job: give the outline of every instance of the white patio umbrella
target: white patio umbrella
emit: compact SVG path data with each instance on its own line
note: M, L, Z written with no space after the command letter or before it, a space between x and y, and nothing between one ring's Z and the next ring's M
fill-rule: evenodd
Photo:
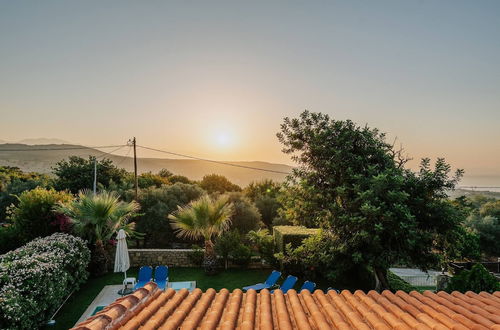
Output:
M120 229L117 235L117 246L116 250L114 268L114 272L123 272L126 279L126 272L130 266L130 261L129 256L126 239L126 235L124 230Z

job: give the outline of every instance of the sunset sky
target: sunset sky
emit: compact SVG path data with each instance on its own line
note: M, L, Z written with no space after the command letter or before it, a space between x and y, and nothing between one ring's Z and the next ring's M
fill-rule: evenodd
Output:
M413 158L443 156L456 167L464 168L469 175L500 175L500 1L396 1L383 1L123 1L0 1L0 139L13 141L25 138L52 137L87 145L122 144L135 135L141 145L220 160L259 160L291 164L275 137L284 116L296 116L305 109L327 113L338 119L349 119L387 131L391 140L396 137ZM142 155L161 157L165 155L151 153Z

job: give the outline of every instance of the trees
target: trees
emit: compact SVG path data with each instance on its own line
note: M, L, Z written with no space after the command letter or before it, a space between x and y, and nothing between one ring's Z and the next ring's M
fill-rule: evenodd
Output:
M136 220L136 230L144 234L144 243L145 247L160 248L168 247L175 240L175 236L170 226L168 225L166 216L176 210L178 205L183 206L200 197L205 193L199 186L191 184L177 183L172 185L155 188L142 189L139 193L137 202L141 205L141 213Z
M200 186L206 191L210 194L215 193L221 193L237 191L241 191L240 187L232 183L225 177L221 175L213 174L205 175L200 182Z
M257 199L262 196L267 196L271 197L276 198L281 188L281 184L270 179L266 179L261 181L255 182L251 182L243 191L245 195L253 201Z
M31 190L37 187L49 188L53 186L53 180L46 175L32 172L30 173L25 173L16 167L4 166L0 166L0 222L3 222L6 218L6 214L7 208L11 205L17 205L19 201L16 196L25 191Z
M500 200L496 200L482 195L474 195L468 197L462 196L454 200L453 202L467 217L465 223L467 230L472 232L469 234L476 236L479 241L479 250L487 257L495 257L500 255L500 244L496 243L500 241Z
M17 233L18 246L35 238L47 236L58 231L58 215L53 208L59 203L65 203L69 202L73 199L72 195L66 192L55 191L54 189L48 189L37 187L35 189L21 193L18 197L18 205L9 210L9 217Z
M138 176L138 186L142 189L152 187L156 187L158 188L162 186L170 183L168 178L163 176L159 174L154 174L151 172L145 172L147 173L143 173ZM165 175L164 172L163 175Z
M139 205L135 202L128 203L120 201L116 193L104 191L94 194L88 190L84 190L79 193L76 200L68 202L60 202L55 208L55 210L69 217L73 226L72 228L74 233L87 240L93 248L92 252L91 271L96 275L100 275L107 272L109 260L106 250L106 246L118 230L123 229L130 235L134 235L134 223L128 221L134 217L139 209Z
M74 193L84 189L92 189L94 178L94 157L90 156L86 159L76 156L72 156L67 160L63 160L57 163L53 168L53 172L57 177L55 184L56 189L61 190L68 190ZM97 162L97 183L107 188L110 182L120 183L126 179L127 173L124 169L120 169L115 166L111 160L107 159L103 159L98 161Z
M494 275L490 274L486 268L481 264L476 264L469 270L463 270L458 274L452 277L446 289L447 292L458 291L464 293L470 291L478 293L483 291L491 293L500 290L500 284Z
M496 256L500 255L500 221L498 218L489 215L483 216L474 212L468 216L466 222L466 226L471 229L478 235L479 239L480 250L488 256Z
M278 183L271 180L262 180L264 181L250 183L244 190L244 194L253 201L258 210L261 215L262 222L269 228L271 228L273 221L278 215L278 210L283 205L277 200L280 193L281 185Z
M261 216L256 206L247 198L240 192L231 192L226 194L229 202L233 204L234 212L232 218L231 228L236 230L243 235L247 233L251 230L256 230L260 227L261 221Z
M179 237L194 239L204 239L205 243L205 252L203 264L206 274L211 274L215 273L216 265L216 255L214 249L213 238L219 236L229 228L231 221L231 217L233 214L233 206L228 200L228 196L221 196L215 199L205 195L183 207L179 206L177 211L167 217L172 221L172 227L176 230Z
M438 159L433 169L428 159L422 160L419 171L414 172L404 167L406 160L399 151L385 141L385 135L376 129L358 126L350 121L335 121L327 115L305 111L297 118L284 120L278 138L284 146L283 151L291 156L298 164L286 186L293 191L285 204L285 216L296 223L321 227L335 239L335 257L344 264L335 267L365 265L372 269L378 281L377 288L388 288L387 270L394 262L406 262L426 270L440 261L440 253L453 244L463 216L446 198L446 189L453 189L463 172L458 171L450 178L450 166L442 159Z

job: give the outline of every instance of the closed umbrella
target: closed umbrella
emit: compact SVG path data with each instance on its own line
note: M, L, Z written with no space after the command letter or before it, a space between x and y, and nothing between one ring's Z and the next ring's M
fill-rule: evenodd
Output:
M124 277L126 280L126 272L130 266L130 262L127 245L125 232L122 228L118 233L116 239L117 237L117 246L116 250L114 268L114 272L124 272Z

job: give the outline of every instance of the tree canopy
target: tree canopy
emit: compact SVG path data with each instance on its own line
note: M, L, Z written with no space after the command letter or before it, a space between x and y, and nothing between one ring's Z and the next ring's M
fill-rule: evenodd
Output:
M141 213L136 221L138 231L146 234L144 237L144 246L149 247L162 248L169 247L171 243L177 240L171 228L168 224L167 215L175 211L178 205L183 206L200 197L205 193L199 186L191 184L178 183L168 186L163 186L159 188L152 187L147 189L141 189L138 196L138 201L141 206Z
M94 180L94 157L91 156L87 159L76 156L71 156L66 160L60 160L53 168L53 172L57 177L55 185L58 190L68 190L74 193L86 189L92 189ZM127 172L123 169L116 167L111 160L107 159L97 160L97 183L106 188L110 185L111 182L120 183L125 180L127 176Z
M205 175L200 182L200 186L206 191L210 194L215 193L221 193L236 191L241 191L241 189L238 185L234 184L228 180L225 176L214 174Z
M373 270L382 287L388 287L386 275L389 267L397 262L405 262L424 269L436 265L440 260L440 256L461 237L460 224L463 219L460 212L447 200L446 190L453 189L463 172L459 170L450 178L450 166L442 159L438 159L432 169L430 159L423 159L417 172L405 168L406 159L401 152L385 141L385 134L366 126L361 127L349 120L334 120L327 115L305 111L296 119L285 118L277 137L284 146L283 150L298 164L286 186L291 190L284 202L285 216L295 223L323 228L332 242L332 255L336 257L329 261L333 267L348 267L352 265L364 265Z

